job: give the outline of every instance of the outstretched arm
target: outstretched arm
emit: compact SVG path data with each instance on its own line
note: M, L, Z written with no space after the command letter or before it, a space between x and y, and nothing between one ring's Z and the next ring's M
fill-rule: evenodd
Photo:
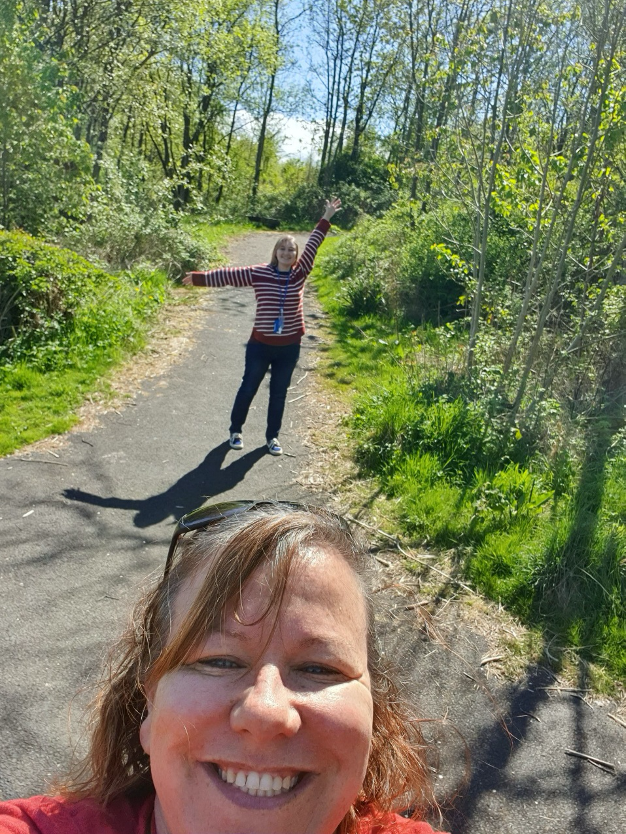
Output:
M237 287L252 286L252 271L255 267L224 267L206 271L195 271L187 273L182 280L182 284L204 287L214 287L233 286Z

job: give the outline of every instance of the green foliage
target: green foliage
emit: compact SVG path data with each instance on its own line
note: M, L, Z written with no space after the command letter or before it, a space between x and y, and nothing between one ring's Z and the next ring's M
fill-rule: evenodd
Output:
M34 233L58 231L85 218L93 185L90 173L91 157L88 145L74 136L70 100L71 90L64 88L61 67L54 61L47 62L31 39L28 27L20 21L21 3L6 2L0 9L0 191L0 224L6 228L22 227Z
M319 185L313 183L305 182L295 188L286 190L284 203L277 207L276 215L281 221L282 225L286 228L299 226L305 224L309 225L316 222L322 216L327 196Z
M354 402L350 427L356 458L364 475L376 478L405 534L442 549L454 548L467 581L529 623L543 628L553 656L571 646L619 677L626 674L625 618L626 594L626 434L614 431L611 421L589 427L589 450L580 448L577 424L562 425L566 415L554 400L546 399L528 417L520 414L512 424L500 400L498 367L481 366L472 377L458 371L459 350L466 338L462 329L450 327L391 330L388 317L351 317L341 296L355 259L362 265L368 258L358 245L369 238L360 231L334 243L322 261L322 268L333 267L333 277L318 275L320 298L331 315L338 342L329 354L328 374L361 392Z
M138 335L138 322L148 317L165 296L166 280L163 274L148 271L113 275L97 268L71 251L59 248L20 232L0 232L0 361L6 365L27 361L33 368L44 369L60 368L88 360L95 355L108 353L120 345L129 346Z
M332 170L332 176L329 184L332 191L342 199L343 206L341 214L337 216L337 223L342 228L351 229L362 215L381 217L395 202L397 195L392 185L388 168L383 157L370 151L360 153L356 158L350 153L344 152L334 159Z
M128 270L140 267L165 271L169 277L178 277L202 264L210 264L218 258L216 246L188 233L181 222L182 218L169 204L169 187L162 183L150 184L146 165L136 161L120 169L106 157L102 162L101 187L91 202L89 222L66 233L61 240L64 244L80 252L90 260L98 261L115 270Z
M399 316L408 322L429 322L438 323L454 320L463 310L459 300L467 290L468 275L450 269L447 261L441 254L448 236L467 237L471 232L463 215L453 210L421 215L411 203L399 203L380 220L363 218L324 262L324 271L345 283L355 283L354 293L349 288L345 294L345 314L356 318L368 309L372 312L381 312L383 308L380 304L369 307L352 303L352 298L363 287L369 296L368 288L378 287L376 295L388 305L388 312Z

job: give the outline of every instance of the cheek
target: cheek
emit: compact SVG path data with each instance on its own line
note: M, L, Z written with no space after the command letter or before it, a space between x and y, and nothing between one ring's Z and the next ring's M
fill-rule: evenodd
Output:
M167 747L172 749L182 747L188 749L190 744L188 728L193 726L207 732L209 727L222 726L229 721L229 702L228 693L219 681L208 681L181 673L170 678L166 677L160 681L149 711L140 728L140 741L145 752L150 754L151 741L154 754L157 742L160 749ZM191 738L199 737L196 733Z
M367 760L371 743L373 719L373 704L370 691L360 683L355 682L349 686L354 687L353 691L334 695L328 698L318 713L320 725L319 737L323 744L334 749L339 757L354 764L357 769L363 759Z

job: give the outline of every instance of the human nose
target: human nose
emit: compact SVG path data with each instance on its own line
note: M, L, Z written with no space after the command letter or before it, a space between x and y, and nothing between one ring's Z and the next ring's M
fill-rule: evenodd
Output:
M256 675L252 685L248 686L231 710L231 726L235 731L250 733L265 741L279 735L290 737L299 731L301 720L300 715L294 703L291 691L285 686L278 668L271 666L264 666Z

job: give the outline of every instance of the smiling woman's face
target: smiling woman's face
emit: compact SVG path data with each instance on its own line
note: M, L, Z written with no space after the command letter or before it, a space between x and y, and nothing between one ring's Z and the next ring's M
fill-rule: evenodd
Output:
M184 665L164 675L149 695L148 714L141 727L141 742L148 755L157 796L155 807L157 834L332 834L359 793L366 771L372 732L373 708L367 664L366 609L360 585L345 560L333 552L317 550L308 554L292 571L277 619L270 615L254 624L265 610L269 596L265 570L259 570L245 587L238 610L226 609L222 630L210 633ZM200 575L182 589L176 601L173 628L179 628L205 578Z

